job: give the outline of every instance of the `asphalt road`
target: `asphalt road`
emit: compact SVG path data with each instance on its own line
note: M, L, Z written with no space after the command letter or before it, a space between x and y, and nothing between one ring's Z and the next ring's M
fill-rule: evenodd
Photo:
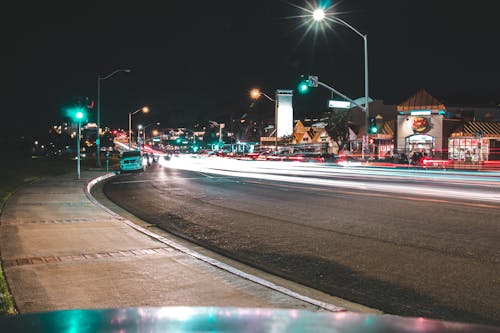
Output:
M336 296L393 314L487 324L500 325L500 223L499 186L486 180L466 181L459 179L425 179L383 176L377 180L376 175L361 173L315 176L340 182L348 178L351 186L322 186L309 183L278 181L256 177L250 178L165 168L154 165L144 173L118 176L107 182L103 188L107 197L135 215L166 230L238 260ZM464 193L477 189L484 191L493 200L469 199ZM423 187L449 190L450 197L430 196ZM406 188L406 192L393 193L375 185L384 183Z

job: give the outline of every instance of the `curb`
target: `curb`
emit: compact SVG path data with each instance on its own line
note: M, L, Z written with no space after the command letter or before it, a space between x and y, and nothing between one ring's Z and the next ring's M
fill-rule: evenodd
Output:
M341 312L346 311L346 309L299 294L287 288L282 287L271 282L253 275L244 272L229 265L189 249L173 241L152 232L122 217L101 204L90 194L90 192L93 186L100 182L115 176L113 172L108 174L94 178L86 182L84 190L86 195L90 201L104 210L114 217L136 230L152 238L177 250L190 256L240 277L258 284L281 293L294 298L316 306L325 310L333 312Z

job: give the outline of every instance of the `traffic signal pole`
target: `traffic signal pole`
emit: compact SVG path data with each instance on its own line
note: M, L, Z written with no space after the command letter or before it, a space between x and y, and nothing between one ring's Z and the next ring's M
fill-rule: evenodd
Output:
M97 126L96 147L96 165L97 167L101 167L100 151L101 143L100 129L101 123L100 118L100 105L101 85L101 78L99 75L97 78Z
M369 154L369 146L368 142L369 136L369 113L368 104L369 104L367 95L365 98L365 104L364 106L351 99L345 95L331 87L319 81L318 80L317 84L326 88L330 90L330 91L347 100L361 109L365 114L365 131L362 142L362 159L368 158ZM366 92L367 94L367 89Z
M303 92L308 91L304 87L305 84L309 87L314 87L321 86L329 90L333 93L343 98L361 109L365 114L365 134L363 138L362 145L362 158L365 159L369 156L369 148L368 144L369 132L369 109L368 84L367 86L368 78L368 71L366 67L365 72L365 104L364 106L358 103L332 87L324 83L319 81L317 76L309 76L308 79L301 83L299 89ZM367 66L367 55L366 38L365 41L365 66Z
M77 179L80 180L80 139L81 125L81 121L78 121L77 132L76 139L77 137Z

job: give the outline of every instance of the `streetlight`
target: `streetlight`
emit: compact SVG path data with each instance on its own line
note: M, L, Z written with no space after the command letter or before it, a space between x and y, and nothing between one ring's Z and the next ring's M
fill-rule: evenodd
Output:
M257 88L255 88L250 91L250 97L255 100L259 99L262 95L268 99L269 100L273 102L275 102L275 100L270 97L259 89Z
M124 72L128 73L132 71L129 69L118 69L106 75L100 76L102 75L97 75L97 127L96 150L96 166L99 167L101 166L100 153L100 103L101 85L101 81L105 80L111 77L119 72Z
M144 113L148 113L149 112L149 108L146 106L143 107L138 109L133 112L129 112L129 137L128 135L129 143L129 149L131 149L131 132L132 134L131 123L132 115L133 115L141 111Z
M259 99L262 95L268 99L270 101L275 103L275 119L277 115L277 111L278 105L277 101L266 94L259 89L255 88L250 91L250 97L255 100ZM275 120L275 128L274 132L276 133L275 146L275 150L277 153L278 145L278 141L277 124L277 120L276 118Z
M143 128L143 127L140 123L137 127L137 145L139 148L139 150L141 150L140 133L140 132Z
M215 121L209 120L210 123L218 127L219 127L219 141L218 148L221 149L222 145L222 128L226 127L224 123L219 123Z
M160 122L155 122L143 126L142 124L139 124L138 127L139 130L143 129L143 145L145 145L146 141L146 128L151 126L152 125L160 126ZM139 138L138 136L138 140L139 142Z
M364 42L364 75L365 101L364 105L365 119L365 136L363 140L363 152L368 158L368 154L367 147L368 149L369 127L369 104L368 81L368 57L367 38L367 34L363 34L357 30L352 26L343 20L337 17L328 17L323 9L319 8L314 10L312 14L314 21L319 22L325 20L343 25L351 30L356 34L362 38Z

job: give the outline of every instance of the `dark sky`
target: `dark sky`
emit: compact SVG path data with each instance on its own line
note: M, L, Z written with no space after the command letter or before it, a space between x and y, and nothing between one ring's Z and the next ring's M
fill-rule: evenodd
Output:
M46 129L49 120L58 118L60 108L71 101L72 96L87 96L95 100L97 74L107 74L118 68L131 68L132 73L122 73L102 82L102 124L114 127L128 127L128 112L147 104L153 112L139 122L161 121L164 126L190 125L197 120L210 119L223 121L230 115L237 117L250 110L248 92L252 87L259 87L270 96L277 89L295 89L301 74L317 74L321 80L353 98L363 96L363 44L361 38L345 27L335 24L324 33L304 35L307 27L300 27L304 12L292 4L309 9L313 2L268 0L241 1L216 0L88 1L18 1L2 6L1 41L3 120L8 119L11 129ZM343 0L328 2L338 15L361 32L368 34L370 97L394 104L400 103L422 87L448 104L469 103L487 105L500 103L500 86L499 45L500 26L494 0L459 1L443 0ZM298 96L294 99L296 115L314 113L323 108L330 93L319 87L307 96ZM252 112L266 112L272 115L273 105L263 100Z

